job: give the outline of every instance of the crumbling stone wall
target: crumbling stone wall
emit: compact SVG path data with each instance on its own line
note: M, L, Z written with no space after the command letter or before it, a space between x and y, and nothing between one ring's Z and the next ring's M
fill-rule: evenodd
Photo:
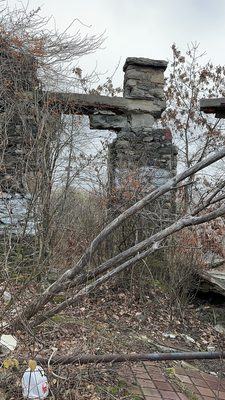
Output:
M158 129L154 128L154 123L161 115L166 106L164 94L164 72L168 63L161 60L154 60L143 58L128 58L123 68L125 73L124 80L124 101L129 102L130 106L120 114L116 111L99 110L90 116L90 124L92 128L103 129L110 129L117 132L117 136L113 143L109 146L109 159L108 166L109 186L111 194L117 193L116 203L119 198L124 196L121 192L127 191L130 184L130 191L135 190L131 183L138 188L141 195L153 188L159 186L167 181L172 176L176 173L176 149L172 143L172 136L169 129ZM171 196L164 196L162 210L172 212L171 203Z
M112 198L111 210L112 218L133 202L151 190L163 184L176 173L177 159L177 151L172 142L172 135L169 129L158 129L153 126L165 108L164 85L164 72L167 66L167 62L140 58L128 58L124 66L124 97L133 101L138 101L139 109L127 113L127 124L123 124L117 134L116 138L109 148L109 185ZM121 242L127 245L149 236L150 232L154 233L159 227L164 225L174 218L175 208L174 193L169 193L156 202L150 205L125 225L117 235L116 243L119 247ZM147 101L149 105L148 113L143 107ZM117 206L124 203L125 207Z
M110 177L111 185L115 184L125 174L136 170L140 180L143 186L151 184L157 186L163 183L176 172L176 150L172 143L172 136L170 131L165 129L154 129L154 122L160 117L165 106L164 89L164 70L166 69L167 63L163 61L159 61L142 58L128 58L124 66L125 75L124 80L124 98L139 100L140 107L140 111L128 114L128 122L127 127L121 129L110 149ZM148 113L142 110L142 102L147 100L158 107L150 108Z
M32 114L32 106L23 95L38 86L37 69L35 59L28 54L18 50L5 41L1 40L0 61L1 92L0 105L0 232L6 232L15 233L22 232L26 224L28 231L33 231L33 223L26 218L29 199L29 194L24 177L35 168L31 155L32 142L37 132L37 125Z
M47 103L52 105L56 111L67 114L78 113L89 115L90 127L94 129L104 129L113 130L117 133L117 137L109 147L108 173L109 181L109 191L111 195L119 192L130 178L138 185L138 189L142 194L151 188L162 184L176 172L176 151L172 143L172 137L169 130L159 129L154 129L154 123L161 115L166 106L163 92L164 82L164 72L167 65L165 61L142 58L128 58L124 66L124 93L123 98L101 96L58 93L46 93ZM11 223L8 214L9 199L12 205L11 216L15 217L15 229L21 225L22 215L18 215L19 207L15 207L15 198L24 198L29 195L25 186L23 177L25 165L27 168L26 156L29 152L30 138L35 136L36 129L33 116L33 107L43 107L44 97L43 93L37 88L38 84L35 74L25 70L25 74L21 82L27 81L27 88L23 84L19 91L28 94L24 98L24 108L27 112L22 121L26 120L26 131L28 136L24 136L24 131L18 110L11 115L10 122L6 127L4 113L8 111L8 103L3 99L4 104L0 116L0 127L6 138L2 142L0 177L0 230ZM163 208L171 211L171 198L166 197ZM32 162L28 166L32 171ZM129 190L133 191L132 183ZM27 207L22 205L21 210Z

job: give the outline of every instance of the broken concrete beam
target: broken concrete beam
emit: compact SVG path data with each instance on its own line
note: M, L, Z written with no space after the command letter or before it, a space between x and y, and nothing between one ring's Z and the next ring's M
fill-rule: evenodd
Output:
M28 102L37 101L41 105L47 103L48 107L52 107L53 110L57 110L65 114L71 114L76 113L81 114L90 115L100 110L111 111L118 115L125 114L127 115L129 112L140 113L150 113L155 117L159 117L166 107L166 103L164 100L153 98L155 99L146 100L128 99L120 97L112 97L96 95L91 95L71 93L54 92L42 94L38 97L36 93L31 92L23 94L25 95Z
M219 118L225 118L225 98L212 98L210 99L201 99L200 102L200 110L208 114L210 113L215 114L216 117Z

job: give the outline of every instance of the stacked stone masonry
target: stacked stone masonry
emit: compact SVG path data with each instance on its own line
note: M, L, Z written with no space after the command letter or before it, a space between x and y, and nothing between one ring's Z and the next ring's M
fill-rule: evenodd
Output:
M0 119L1 135L6 141L2 140L0 178L0 230L10 223L10 218L3 214L8 211L7 199L13 200L19 197L20 199L29 197L29 193L23 183L24 165L28 166L25 155L29 153L29 146L36 133L36 127L34 121L29 116L34 106L43 107L45 102L52 105L59 113L69 114L78 113L88 115L90 120L90 128L112 130L116 132L117 136L113 143L109 146L108 165L109 187L111 191L115 188L122 187L125 181L131 176L135 178L146 191L151 187L159 186L176 172L176 150L172 143L172 136L169 130L154 128L154 123L161 115L166 106L163 92L164 82L164 72L167 65L166 61L141 58L127 58L124 68L124 91L123 98L89 95L82 95L74 93L45 93L38 88L35 73L29 74L28 79L29 87L24 88L24 100L27 104L28 113L25 120L27 120L26 135L24 135L23 124L18 111L14 113L6 130L4 124L4 108L0 115ZM23 218L22 214L18 220L18 225ZM34 165L33 175L37 172ZM21 214L24 207L25 202L21 208ZM32 162L29 167L32 171Z
M29 55L18 51L7 43L2 41L0 55L1 87L0 110L0 232L18 233L23 231L25 224L29 232L33 230L33 222L27 220L27 210L29 206L29 193L25 184L24 176L35 169L33 164L32 166L31 150L37 129L32 112L33 105L25 99L21 98L21 94L31 91L36 87L38 87L37 70L35 59Z
M138 180L143 189L149 190L149 186L158 186L162 184L176 172L176 150L172 143L172 137L171 132L167 129L158 129L154 128L154 123L161 115L165 108L164 87L164 74L167 64L165 61L160 61L141 58L128 58L124 66L125 77L124 78L124 97L139 102L139 111L127 112L127 120L119 130L116 139L110 147L109 158L109 173L111 186L125 181L130 174L135 176L136 180ZM149 102L149 108L147 112L141 105L147 101Z

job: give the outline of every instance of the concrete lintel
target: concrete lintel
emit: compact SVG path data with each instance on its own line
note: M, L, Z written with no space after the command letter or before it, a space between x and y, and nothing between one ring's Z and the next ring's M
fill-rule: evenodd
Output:
M56 109L65 114L82 113L82 114L91 115L99 110L113 111L116 115L135 113L148 113L158 117L160 116L166 105L165 101L160 99L146 100L128 99L121 97L112 97L89 94L63 93L62 92L51 92L47 93L42 93L38 99L39 104L47 102L49 106ZM31 92L26 94L28 100L37 102L37 96Z
M200 102L200 110L208 114L210 113L215 114L217 118L225 118L225 98L213 98L209 99L201 99Z
M128 66L131 65L135 65L141 67L146 67L159 68L163 70L164 71L167 67L168 62L164 60L155 60L147 58L128 57L124 65L123 70L125 72Z

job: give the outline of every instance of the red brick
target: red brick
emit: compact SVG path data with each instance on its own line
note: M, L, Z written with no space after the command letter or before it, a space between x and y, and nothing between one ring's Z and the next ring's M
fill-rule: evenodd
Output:
M160 390L160 394L161 394L163 399L172 400L180 400L179 396L173 391L174 392L170 391L164 391Z
M190 377L200 378L202 379L201 373L197 370L189 369L182 367L176 367L175 370L176 374L189 376Z
M129 375L120 375L120 380L127 382L125 383L132 384L136 382L136 381L135 377L132 375L127 376Z
M179 396L180 400L189 400L187 396L185 394L178 392L177 395Z
M148 367L151 366L158 368L156 365L156 363L152 361L144 361L143 364Z
M120 375L119 374L118 379L123 382L128 382L130 383L135 382L135 377L133 376L128 376Z
M217 391L219 390L223 391L223 387L221 386L219 381L215 382L211 381L208 381L208 384L211 390Z
M189 375L187 376L192 377L198 379L202 379L202 375L199 371L195 370L187 370L186 368L185 372L186 370L186 375Z
M204 387L207 388L209 387L208 383L204 380L203 379L195 378L192 377L191 379L193 383L194 384L198 386Z
M204 399L201 397L201 399L205 400L212 400L212 397L204 396ZM218 398L216 397L214 398L218 400Z
M145 362L143 366L147 369L151 369L152 371L157 372L161 371L161 368L155 364L153 365L146 362Z
M142 397L142 391L140 387L139 386L129 385L128 388L129 392L130 392L135 395L141 395Z
M131 368L134 374L135 372L135 374L138 373L146 373L145 367L143 366L135 367L137 366L132 366Z
M150 375L153 374L161 374L161 369L158 367L150 366L146 365L145 367L147 371Z
M120 373L127 373L132 372L131 369L132 368L126 365L122 366L118 369L119 374Z
M136 379L139 386L140 385L141 387L145 387L156 388L156 387L152 380L142 379L141 380L138 376Z
M223 391L221 391L217 392L219 391L214 391L214 393L215 393L217 397L216 398L223 400L225 399L225 392Z
M161 398L160 394L158 390L153 388L142 388L143 394L146 396L153 396Z
M159 395L160 396L145 396L145 400L158 400L163 398Z
M185 383L184 386L192 392L196 394L199 394L198 388L194 385L193 384Z
M118 370L118 375L129 384L131 382L136 382L136 386L132 385L129 385L129 389L131 393L135 393L140 395L144 394L146 400L188 400L188 394L182 393L173 380L170 383L167 378L163 374L161 368L150 362L146 362L138 365L126 366ZM176 370L176 376L184 385L184 390L186 386L196 397L196 399L203 400L211 400L216 399L221 400L225 400L225 379L219 379L215 376L193 370L186 370L188 369L178 367Z
M154 381L154 380L162 382L167 382L167 380L165 376L161 374L152 374L152 375L150 374L151 379Z
M158 381L154 380L154 383L156 387L160 390L172 391L174 390L171 384L167 382Z
M151 378L147 372L145 373L134 373L135 377L141 379L151 380Z
M186 383L190 383L191 384L192 383L190 378L188 376L184 375L182 375L176 374L176 378L177 376L181 382Z
M197 386L197 388L201 394L201 395L210 397L215 398L215 396L212 390L208 388L204 388L199 386Z
M219 379L216 376L205 373L201 373L202 377L208 382L212 381L214 382L218 382Z
M118 373L119 376L130 376L128 377L133 376L134 376L131 370L119 370Z
M185 374L186 374L186 369L182 367L175 367L175 372L182 375Z

